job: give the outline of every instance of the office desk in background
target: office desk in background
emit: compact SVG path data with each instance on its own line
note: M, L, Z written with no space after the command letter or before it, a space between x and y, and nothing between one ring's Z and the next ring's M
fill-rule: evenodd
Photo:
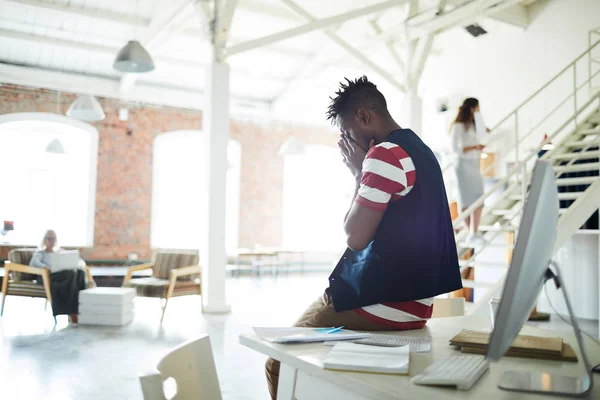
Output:
M432 336L432 351L428 353L411 353L410 376L331 371L322 369L322 361L331 348L320 343L287 345L270 343L261 339L253 334L241 334L239 343L282 362L277 400L315 400L319 399L338 400L361 400L464 399L502 400L556 398L552 397L505 391L498 388L497 384L504 370L534 370L573 376L584 375L584 371L580 353L574 335L525 326L521 334L551 337L561 336L575 349L580 361L577 363L503 357L498 363L491 363L489 369L470 391L461 391L449 388L439 388L413 385L410 381L410 377L419 374L434 361L449 355L457 355L462 353L448 344L449 340L462 329L490 331L490 318L465 317L430 319L425 329L399 332L393 334L409 336ZM600 362L600 346L584 335L587 352L591 363L595 365ZM594 389L589 399L600 399L600 375L595 373Z
M251 267L252 275L260 278L261 274L261 270L268 266L276 277L279 272L279 268L285 266L282 262L282 256L286 256L286 261L289 261L289 255L295 255L300 258L300 262L301 272L304 272L305 259L304 258L304 252L300 251L275 248L264 248L259 250L243 249L239 249L234 253L236 272L241 269L239 261L240 258L249 258L251 261Z

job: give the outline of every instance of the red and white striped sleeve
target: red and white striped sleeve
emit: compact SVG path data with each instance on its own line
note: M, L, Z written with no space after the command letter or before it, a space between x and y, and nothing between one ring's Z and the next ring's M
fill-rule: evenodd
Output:
M416 171L412 160L408 153L401 147L393 143L388 142L384 142L371 148L367 154L363 163L363 167L361 183L357 196L355 200L360 205L374 210L383 211L387 208L389 202L405 196L409 193L414 186L416 181Z

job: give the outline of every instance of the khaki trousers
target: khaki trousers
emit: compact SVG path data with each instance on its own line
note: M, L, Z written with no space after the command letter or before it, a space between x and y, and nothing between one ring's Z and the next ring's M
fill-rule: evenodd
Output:
M398 330L391 327L374 322L365 318L352 310L340 312L335 312L333 304L327 289L324 294L317 299L302 315L294 325L296 327L331 327L344 326L344 329L364 331L387 331ZM278 385L280 366L280 362L276 360L269 358L266 363L266 374L269 391L272 399L276 400Z

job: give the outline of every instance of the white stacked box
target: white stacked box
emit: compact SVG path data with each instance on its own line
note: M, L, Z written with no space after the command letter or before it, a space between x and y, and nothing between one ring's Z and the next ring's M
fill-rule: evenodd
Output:
M133 319L134 313L133 299L135 298L136 290L132 288L98 287L79 291L79 323L90 325L114 325L119 326L127 324Z

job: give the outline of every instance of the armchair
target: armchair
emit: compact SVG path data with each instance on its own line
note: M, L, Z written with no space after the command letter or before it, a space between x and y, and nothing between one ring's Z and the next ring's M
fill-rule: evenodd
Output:
M123 287L128 287L135 288L138 296L159 298L165 302L161 305L162 309L161 322L163 320L169 298L188 295L201 294L201 268L199 264L199 258L198 251L192 250L168 250L160 249L154 251L153 260L151 263L134 266L129 268L123 282ZM133 273L137 271L145 270L152 269L152 276L143 278L133 278Z
M10 260L5 261L5 275L2 284L2 304L0 310L0 316L2 316L7 296L14 296L37 297L46 299L46 307L52 300L50 287L51 283L50 278L50 271L44 268L39 268L28 266L33 255L38 250L35 248L20 248L11 250L8 255ZM88 282L88 286L93 286L94 282L90 269L86 267L86 273Z

